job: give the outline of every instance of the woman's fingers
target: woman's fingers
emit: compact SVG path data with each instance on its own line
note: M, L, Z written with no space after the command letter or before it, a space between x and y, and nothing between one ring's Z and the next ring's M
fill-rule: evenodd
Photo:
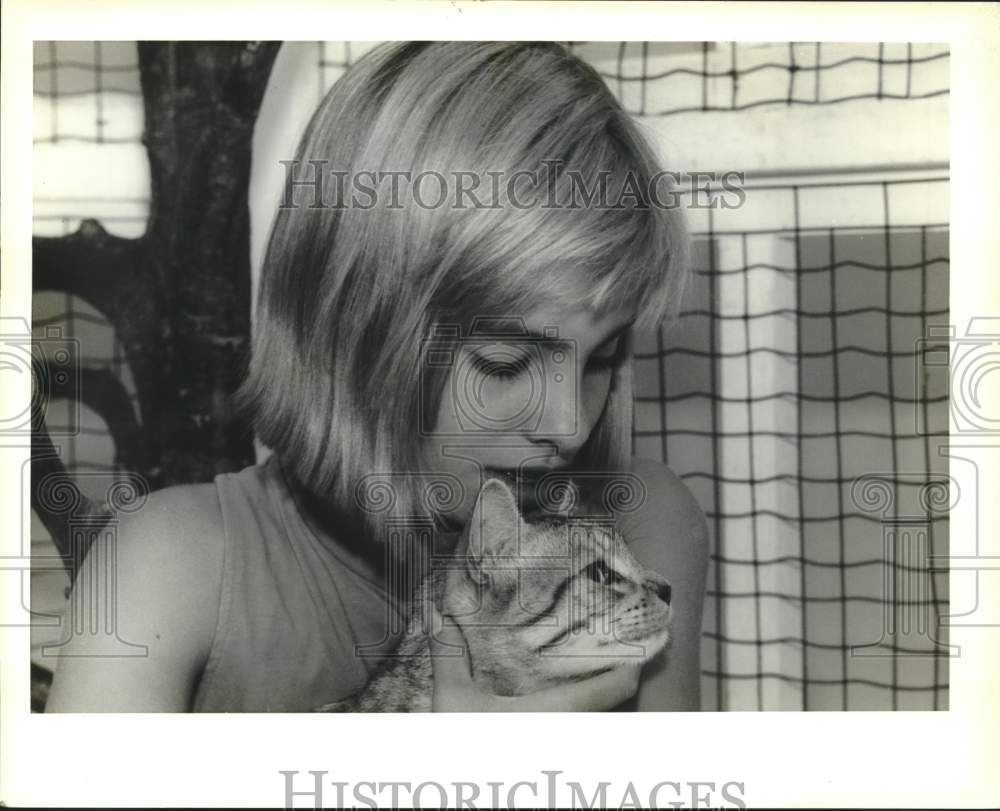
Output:
M431 606L432 627L429 639L435 686L466 686L474 684L466 651L465 642L460 629L451 621L443 617L435 607Z
M610 671L596 675L588 679L506 700L510 703L505 709L512 712L570 712L610 710L632 697L638 688L640 671L640 666L631 664L620 666Z
M497 696L482 689L473 680L464 640L460 629L431 606L432 628L430 643L434 685L433 710L437 712L564 712L609 710L627 700L637 691L641 666L629 664L621 666L583 681L568 684L517 697Z
M460 629L451 621L443 617L432 604L430 611L432 622L429 640L433 678L432 710L436 712L459 712L490 711L493 697L479 689L473 680L464 639Z

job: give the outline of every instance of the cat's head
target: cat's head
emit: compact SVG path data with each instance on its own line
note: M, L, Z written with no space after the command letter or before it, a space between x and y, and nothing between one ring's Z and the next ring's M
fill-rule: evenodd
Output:
M514 495L504 481L490 478L483 486L466 532L457 565L448 573L443 607L462 627L476 678L484 680L498 694L520 694L593 675L626 662L643 663L659 652L669 640L670 586L661 575L642 566L631 553L614 525L570 518L559 522L526 523L520 516Z

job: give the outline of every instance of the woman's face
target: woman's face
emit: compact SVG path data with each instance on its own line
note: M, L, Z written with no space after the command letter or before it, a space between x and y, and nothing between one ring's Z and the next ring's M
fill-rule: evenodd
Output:
M553 469L571 465L594 428L606 404L614 368L624 361L625 335L636 314L633 309L597 314L587 310L535 311L523 317L488 322L488 332L464 339L456 352L428 361L448 366L434 429L424 436L424 466L429 473L453 475L461 484L461 506L448 514L450 520L465 524L483 480L493 475L521 481L523 493L533 491L532 480Z

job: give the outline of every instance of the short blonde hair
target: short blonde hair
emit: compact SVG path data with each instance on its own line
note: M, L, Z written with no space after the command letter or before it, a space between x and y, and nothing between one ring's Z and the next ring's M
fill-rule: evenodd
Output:
M274 220L263 265L249 373L235 400L260 437L305 488L334 506L357 514L356 488L366 475L420 470L420 414L436 412L446 376L426 369L424 340L438 323L467 325L478 316L529 312L541 307L637 308L640 325L652 325L676 312L686 270L686 240L679 211L633 199L633 205L570 205L582 179L593 190L604 179L621 193L630 174L638 189L648 188L658 170L653 152L593 68L557 44L518 42L421 42L385 44L366 54L334 84L313 115L298 148L294 165L351 176L373 172L461 172L507 178L548 167L547 183L491 206L395 205L383 195L367 206L315 204L280 206ZM630 361L615 369L607 405L578 457L583 466L619 470L631 454L632 393ZM365 524L379 538L388 518L434 517L417 480L404 477L395 483L392 509L364 514Z

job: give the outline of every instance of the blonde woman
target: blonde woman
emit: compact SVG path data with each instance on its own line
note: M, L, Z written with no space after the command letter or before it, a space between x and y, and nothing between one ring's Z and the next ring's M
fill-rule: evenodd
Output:
M434 658L435 710L699 709L700 633L707 553L705 520L685 486L664 465L631 458L631 349L633 332L675 314L686 272L679 210L660 203L658 167L648 146L593 69L554 43L419 43L381 45L359 61L333 86L314 114L289 169L287 193L275 218L263 267L248 378L236 399L272 455L262 463L204 484L173 487L153 494L146 509L121 525L117 543L119 635L149 649L148 657L113 659L87 656L85 637L73 639L54 680L48 711L306 711L356 691L387 647L407 593L388 538L445 547L468 521L480 484L490 475L516 483L526 511L533 509L534 486L546 473L625 475L641 482L642 499L618 518L628 544L640 562L666 575L673 585L673 639L668 651L640 670L626 666L550 692L499 698L478 687L464 658Z

